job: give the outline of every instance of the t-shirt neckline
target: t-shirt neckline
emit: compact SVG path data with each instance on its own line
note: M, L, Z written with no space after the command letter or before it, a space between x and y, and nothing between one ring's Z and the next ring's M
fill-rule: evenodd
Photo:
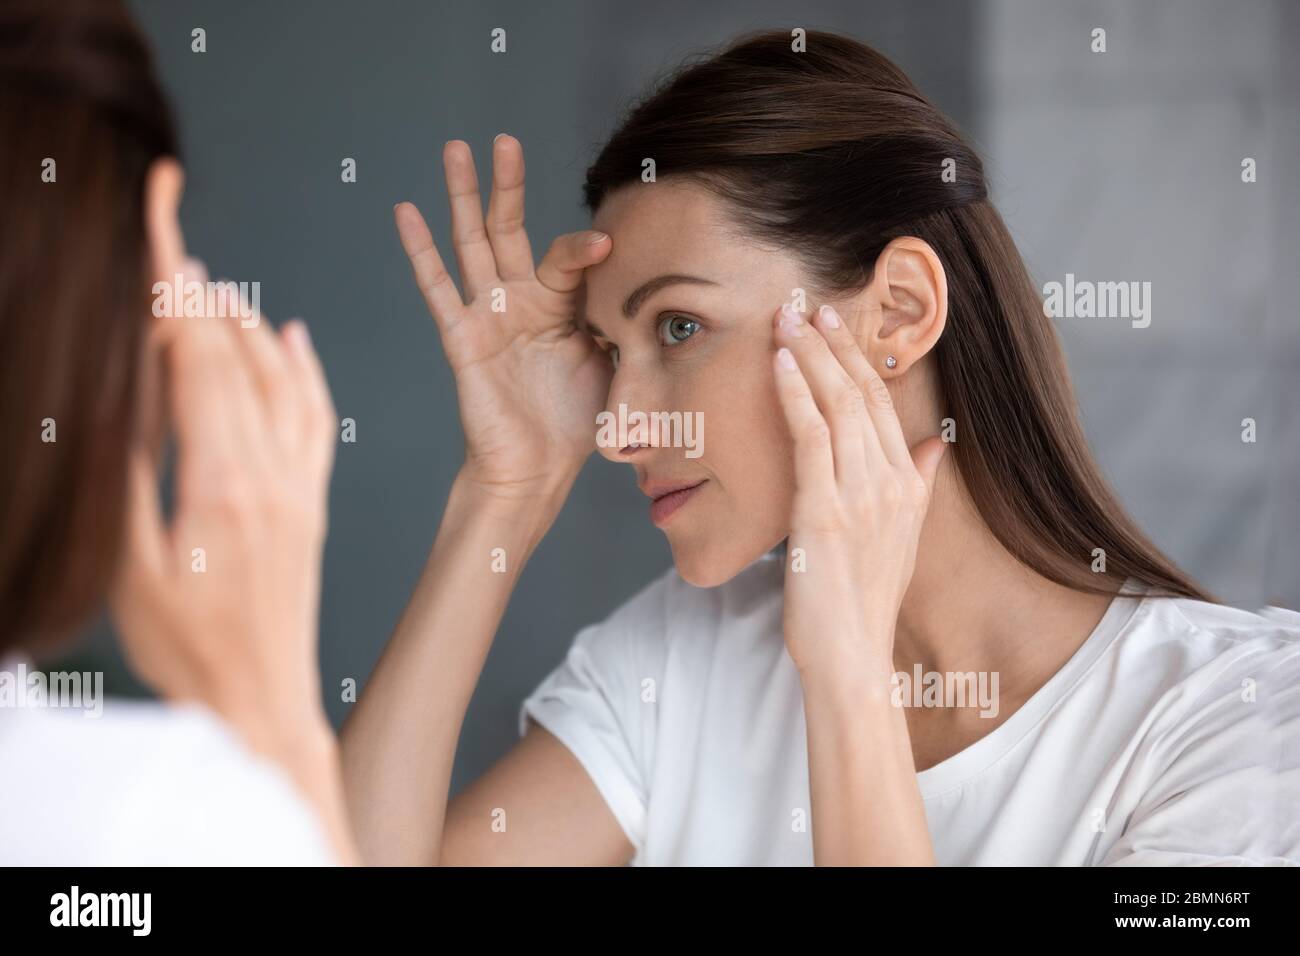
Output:
M1128 624L1142 602L1144 589L1140 583L1129 577L1117 593L1091 633L1068 660L1003 723L967 747L931 767L917 773L917 780L923 799L929 799L959 787L995 763L1020 741L1077 682Z

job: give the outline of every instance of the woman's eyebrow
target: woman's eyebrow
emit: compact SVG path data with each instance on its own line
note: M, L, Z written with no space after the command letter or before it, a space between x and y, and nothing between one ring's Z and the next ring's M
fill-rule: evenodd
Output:
M701 277L684 274L666 274L651 279L637 287L627 298L622 307L623 315L629 319L634 317L648 298L661 289L674 284L685 283L716 286L717 282ZM591 334L603 338L608 338L594 323L584 317L583 321Z

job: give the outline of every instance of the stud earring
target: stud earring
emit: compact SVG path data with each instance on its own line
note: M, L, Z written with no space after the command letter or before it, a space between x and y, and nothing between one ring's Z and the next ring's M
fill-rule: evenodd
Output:
M886 357L885 364L887 368L892 369L897 366L897 359L891 355Z

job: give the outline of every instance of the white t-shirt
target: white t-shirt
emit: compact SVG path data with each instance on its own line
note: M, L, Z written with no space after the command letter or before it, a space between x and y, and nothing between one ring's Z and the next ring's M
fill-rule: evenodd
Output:
M1271 607L1258 614L1192 600L1144 597L1131 583L1109 608L1090 637L1052 678L987 736L917 775L937 860L942 865L1300 865L1300 614ZM635 848L634 865L812 865L813 859L805 718L800 679L784 645L781 628L783 561L769 555L717 589L692 588L670 570L599 624L581 629L564 660L520 706L519 734L530 716L568 746L585 768Z
M279 768L253 754L209 711L197 705L176 705L106 698L100 716L88 716L83 709L0 705L0 865L44 866L333 865L337 862L313 811ZM0 663L11 684L21 668L33 671L30 660L16 656Z

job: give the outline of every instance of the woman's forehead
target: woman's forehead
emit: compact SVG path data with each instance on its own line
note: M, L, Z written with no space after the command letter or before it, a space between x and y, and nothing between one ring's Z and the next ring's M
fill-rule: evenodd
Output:
M617 240L620 233L631 234L627 238L642 234L654 236L674 236L685 241L695 234L713 235L727 231L730 224L722 201L712 192L690 179L678 177L649 183L636 182L625 185L611 192L597 211L592 224L594 228L607 232Z

